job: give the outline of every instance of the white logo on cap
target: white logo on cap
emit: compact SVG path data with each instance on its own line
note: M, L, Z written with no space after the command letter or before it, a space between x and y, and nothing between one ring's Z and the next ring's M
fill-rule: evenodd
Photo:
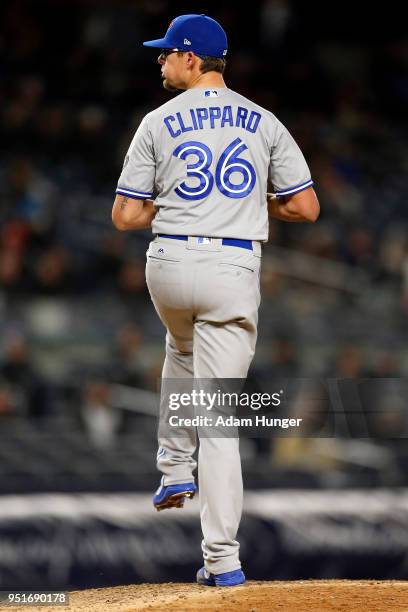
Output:
M184 38L184 44L187 45L191 45L191 41L186 38Z
M227 53L227 49L226 48L223 52L224 57Z

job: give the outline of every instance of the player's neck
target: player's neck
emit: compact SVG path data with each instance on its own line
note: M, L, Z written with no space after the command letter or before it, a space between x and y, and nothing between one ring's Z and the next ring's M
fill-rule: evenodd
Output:
M201 73L191 80L191 81L188 85L187 89L198 88L221 88L226 87L226 85L222 75L217 72L212 71L205 73Z

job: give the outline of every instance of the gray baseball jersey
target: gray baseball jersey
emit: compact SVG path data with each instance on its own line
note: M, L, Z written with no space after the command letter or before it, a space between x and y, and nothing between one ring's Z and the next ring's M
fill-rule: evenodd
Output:
M228 88L207 89L193 88L180 94L144 117L131 143L118 184L116 193L138 199L154 198L158 211L152 225L152 233L234 238L266 241L268 236L267 185L269 179L277 195L290 195L313 185L308 166L300 149L284 125L270 112Z

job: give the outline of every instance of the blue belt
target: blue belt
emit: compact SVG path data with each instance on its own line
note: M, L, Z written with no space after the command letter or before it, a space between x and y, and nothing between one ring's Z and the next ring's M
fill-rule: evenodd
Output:
M250 250L253 250L252 241L250 240L241 239L227 238L222 238L222 245L229 246L233 246L242 248ZM184 235L174 235L158 234L159 237L167 238L186 241L188 240L188 236ZM198 235L197 238L201 238Z

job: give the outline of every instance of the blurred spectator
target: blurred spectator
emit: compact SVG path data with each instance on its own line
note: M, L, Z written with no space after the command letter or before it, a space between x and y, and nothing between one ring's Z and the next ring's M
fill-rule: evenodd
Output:
M274 378L278 379L283 378L293 378L299 375L299 364L298 357L296 353L296 349L292 338L287 336L278 336L273 346L273 351L271 357L271 361L265 365L262 369L256 371L256 375L268 379Z
M34 264L33 283L32 292L39 295L55 295L68 294L72 293L75 287L74 284L73 272L70 268L72 264L68 252L60 246L57 245L42 252Z
M265 47L273 48L278 47L282 43L290 22L293 17L291 4L289 0L264 0L261 7L260 15L261 41Z
M380 351L378 353L375 357L373 365L370 371L370 377L379 378L400 378L402 371L399 352L388 350L384 348Z
M316 474L316 485L318 481L318 477L321 472L329 472L338 468L341 463L340 457L336 457L335 449L338 445L338 441L334 439L320 438L293 437L289 438L276 438L273 449L272 462L275 468L284 468L287 470L297 471L298 475L302 472ZM291 477L291 486L295 485Z
M51 232L54 218L54 207L55 189L50 180L45 178L34 165L33 161L27 157L18 157L11 162L8 171L8 189L7 198L9 205L9 215L25 223L28 231L36 237L44 237Z
M339 378L361 378L368 374L365 366L363 352L360 347L352 344L348 344L340 348L337 354L333 372L328 373L328 377L334 375Z
M5 380L0 376L0 426L4 426L5 423L17 418L22 415L18 415L18 398Z
M23 272L23 258L19 251L11 248L3 248L0 252L0 283L7 291L12 292L21 288L21 284Z
M119 293L124 301L132 307L136 308L145 304L148 297L148 292L145 279L145 261L139 260L126 260L123 263L119 271L118 278L118 287Z
M6 333L4 340L4 356L0 363L0 378L5 385L3 399L4 405L9 407L9 412L13 412L21 416L36 417L47 416L51 411L51 388L36 372L31 361L27 342L23 334L17 330Z
M117 442L117 438L121 422L121 412L112 406L112 390L109 382L95 378L87 380L84 385L82 392L82 396L79 416L85 431L88 436L91 443L96 447L100 449L108 449L113 447Z
M145 386L143 361L142 357L143 349L143 333L141 328L131 323L125 323L119 330L117 334L112 366L112 379L116 382L125 385L142 388Z

